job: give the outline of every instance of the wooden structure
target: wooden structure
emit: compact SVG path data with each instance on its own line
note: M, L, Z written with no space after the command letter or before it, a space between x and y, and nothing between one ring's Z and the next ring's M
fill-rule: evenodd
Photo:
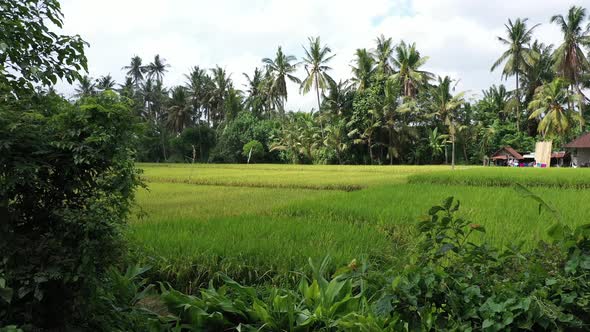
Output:
M552 141L542 141L536 142L535 149L535 167L550 167L551 160L552 154Z
M565 145L566 149L571 152L571 161L572 167L590 167L590 132L588 132L579 137L571 142Z
M499 166L517 166L520 161L524 160L523 156L511 147L509 146L505 146L499 150L494 153L490 158L493 162L494 165Z

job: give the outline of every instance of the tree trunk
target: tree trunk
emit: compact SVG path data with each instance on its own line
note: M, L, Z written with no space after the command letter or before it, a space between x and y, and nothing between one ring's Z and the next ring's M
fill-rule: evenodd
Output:
M322 139L324 139L323 120L322 120L320 111L321 107L320 101L319 88L317 75L316 73L314 77L315 79L315 83L317 100L318 108L318 114L320 123L320 127L322 136Z
M456 169L455 168L455 136L453 132L452 137L452 154L451 158L452 162L452 170Z
M372 141L370 137L369 136L368 143L368 149L370 158L370 162L371 166L373 164L373 160L372 145Z
M520 93L518 83L518 69L516 72L516 131L520 131L520 125L519 121L520 117Z

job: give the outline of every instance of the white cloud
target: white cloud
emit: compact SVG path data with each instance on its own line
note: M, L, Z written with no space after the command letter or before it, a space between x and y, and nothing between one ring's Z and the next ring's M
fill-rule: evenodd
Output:
M490 66L503 50L495 37L504 34L504 24L508 18L528 17L531 24L542 23L534 35L545 43L557 43L560 39L558 28L547 23L552 15L566 12L571 4L582 5L582 1L574 1L570 4L551 0L512 0L490 1L456 0L375 0L367 2L330 0L256 0L252 1L226 0L211 1L171 0L165 2L154 0L62 0L62 8L65 15L65 32L79 34L92 45L87 51L91 75L96 76L110 73L120 82L125 75L121 69L135 53L148 62L158 53L172 65L165 79L166 85L175 85L184 83L184 74L194 65L210 69L217 64L231 72L238 88L244 83L242 72L251 73L263 57L272 57L280 44L287 53L301 57L308 36L320 35L323 43L327 43L337 55L331 64L335 80L350 77L350 65L356 48L373 47L375 37L381 34L416 43L422 54L430 56L427 68L441 75L448 74L460 81L458 88L476 93L494 83L500 83L500 73L489 73ZM317 105L313 95L301 96L296 85L290 83L288 109L308 110ZM63 87L63 91L71 93L71 88ZM301 69L298 76L304 76Z

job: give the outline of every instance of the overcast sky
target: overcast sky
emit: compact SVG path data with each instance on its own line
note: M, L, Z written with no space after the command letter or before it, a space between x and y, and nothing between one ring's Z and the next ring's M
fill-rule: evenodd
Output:
M278 46L300 59L308 36L321 36L322 43L328 44L336 55L331 64L333 69L331 74L336 80L349 78L351 62L356 48L373 48L375 39L380 33L399 41L415 42L422 55L431 57L425 68L441 76L447 75L460 80L457 89L469 91L473 97L492 84L500 82L500 72L489 73L490 66L504 49L495 36L504 36L504 25L508 18L529 18L530 25L541 23L534 36L545 43L559 43L561 36L557 26L548 23L553 14L565 14L571 5L584 5L590 10L590 1L532 0L375 0L360 1L338 0L219 0L215 1L175 0L160 1L152 0L62 0L62 9L65 16L65 32L80 34L90 45L86 52L89 62L90 75L96 77L110 73L120 83L124 78L123 68L133 55L140 55L147 64L155 54L160 54L171 66L164 80L167 86L184 84L184 75L194 65L210 68L218 64L232 74L236 88L243 89L244 80L242 73L252 73L255 67L261 67L261 58L273 57ZM301 96L297 85L290 83L287 109L309 111L315 104L314 94ZM61 87L66 95L72 94L72 88ZM303 78L303 69L298 75Z

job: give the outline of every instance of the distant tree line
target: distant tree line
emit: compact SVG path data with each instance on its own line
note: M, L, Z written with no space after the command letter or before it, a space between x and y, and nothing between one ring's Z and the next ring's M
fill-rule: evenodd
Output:
M589 99L584 90L590 86L590 25L584 8L572 6L566 14L550 17L550 23L558 25L564 35L561 45L547 45L535 38L534 33L538 25L531 26L527 19L508 20L504 36L497 38L507 48L491 66L491 71L500 70L504 79L513 78L515 89L510 91L503 85L494 85L483 91L479 100L455 90L459 78L440 77L423 69L429 58L421 54L415 43L397 42L382 35L376 38L372 49L357 49L351 67L351 77L337 82L330 75L330 63L336 54L317 37L310 37L300 60L278 48L274 57L262 59L261 67L244 75L248 84L241 90L235 86L230 74L220 66L210 69L194 67L186 75L186 84L167 88L162 81L170 65L157 54L149 64L136 55L125 68L127 80L118 86L109 74L94 80L86 76L80 79L76 92L77 97L92 95L102 90L116 90L120 95L133 100L136 114L143 124L139 158L144 161L203 162L244 162L243 146L254 140L263 143L264 153L257 156L258 162L361 164L481 163L485 156L504 145L510 145L519 150L532 150L536 140L551 139L558 146L585 131ZM285 110L289 83L298 85L302 94L312 93L317 101L317 108L299 113ZM305 77L296 77L297 67L305 68Z

